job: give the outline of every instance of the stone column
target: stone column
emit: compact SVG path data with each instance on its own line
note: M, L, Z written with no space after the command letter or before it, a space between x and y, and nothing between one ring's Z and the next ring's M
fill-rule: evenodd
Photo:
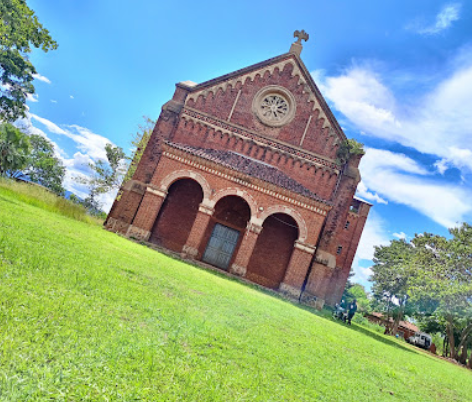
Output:
M280 285L279 290L283 293L291 297L297 298L300 296L301 290L315 251L315 246L301 242L297 240L295 243L291 258L283 281Z
M262 226L249 222L242 241L238 250L238 252L230 269L230 272L236 275L245 276L247 270L247 266L254 250L258 237L262 230Z
M147 187L146 192L142 200L136 215L126 234L127 237L131 237L145 241L149 239L154 224L158 214L168 192L158 190L151 187Z
M212 215L215 212L213 208L201 202L195 220L188 237L187 241L182 250L181 254L183 258L198 258L199 250Z

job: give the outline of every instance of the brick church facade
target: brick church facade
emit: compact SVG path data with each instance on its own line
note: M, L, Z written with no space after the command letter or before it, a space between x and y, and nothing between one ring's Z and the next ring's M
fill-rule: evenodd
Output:
M189 82L177 83L173 98L164 105L143 156L132 179L123 185L120 198L115 201L105 224L107 229L178 252L185 258L199 260L317 307L338 302L344 289L370 206L354 196L360 178L358 167L361 155L351 155L347 160L339 161L338 149L347 139L300 58L302 39L308 39L300 35L288 53L200 84Z

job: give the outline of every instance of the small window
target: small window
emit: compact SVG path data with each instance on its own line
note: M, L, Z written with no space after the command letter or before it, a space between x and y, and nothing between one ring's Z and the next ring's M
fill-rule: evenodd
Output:
M346 221L345 228L346 229L348 229L350 225L350 221Z
M341 255L342 250L342 246L338 246L337 251L338 256L340 253Z

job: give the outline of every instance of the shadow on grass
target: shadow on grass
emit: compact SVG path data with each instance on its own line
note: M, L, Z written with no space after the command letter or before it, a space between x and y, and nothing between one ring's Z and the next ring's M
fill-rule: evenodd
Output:
M136 243L144 246L162 254L176 261L178 261L215 276L239 283L243 285L256 290L268 296L279 300L292 306L306 311L320 318L353 330L370 337L376 341L381 342L385 344L415 354L419 353L410 348L402 345L394 340L366 328L361 324L355 323L351 326L334 319L331 312L326 309L320 311L310 306L304 305L293 299L289 299L276 291L251 282L243 278L234 275L226 271L204 263L200 261L184 259L177 253L165 249L157 245L131 239Z

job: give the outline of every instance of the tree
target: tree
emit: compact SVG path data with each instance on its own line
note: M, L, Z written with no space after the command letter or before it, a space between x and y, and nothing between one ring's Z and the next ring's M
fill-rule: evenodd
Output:
M144 116L145 123L139 126L139 130L135 133L131 141L131 146L135 149L132 157L126 157L130 162L129 168L123 180L123 184L124 183L132 179L137 167L151 136L155 123L156 122L148 117Z
M410 296L410 282L415 273L412 263L414 253L414 249L411 244L403 240L392 240L389 246L376 246L374 256L374 264L372 268L373 273L371 277L373 295L378 307L380 305L386 308L387 312L387 320L388 322L391 314L394 318L393 327L390 332L395 335L398 329L398 326L404 315L407 302Z
M363 146L363 144L353 139L347 139L341 143L337 151L336 156L336 163L341 164L341 165L345 163L349 160L352 155L364 155L365 153Z
M111 144L106 144L105 148L107 161L99 160L97 162L88 164L93 174L89 177L85 178L76 177L75 180L80 183L87 185L89 192L89 196L85 198L83 202L84 206L92 212L100 211L100 204L97 198L100 194L106 193L112 190L117 189L121 186L122 180L126 172L126 167L125 160L126 156L121 147L115 146Z
M445 323L445 327L451 358L456 359L461 357L462 350L472 338L472 226L464 222L462 226L449 230L452 236L449 240L441 236L426 233L420 236L415 236L413 242L417 250L415 264L419 269L415 278L414 289L415 297L436 301L438 307L434 313L438 319L442 319Z
M19 129L8 123L0 124L0 176L7 176L12 177L19 170L23 169L28 163L30 151L30 142L28 136L20 131Z
M7 121L13 121L20 117L25 117L26 103L27 96L36 92L32 83L36 70L28 58L28 54L32 51L31 47L40 48L45 52L58 48L57 44L51 37L47 29L43 28L33 11L28 7L25 0L1 0L0 5L0 69L1 73L0 96L0 120Z
M54 148L52 143L41 135L31 135L29 138L31 144L32 150L29 156L27 166L23 169L22 173L28 177L32 181L42 185L59 195L63 195L66 192L62 185L65 174L65 168L61 160L54 155Z

